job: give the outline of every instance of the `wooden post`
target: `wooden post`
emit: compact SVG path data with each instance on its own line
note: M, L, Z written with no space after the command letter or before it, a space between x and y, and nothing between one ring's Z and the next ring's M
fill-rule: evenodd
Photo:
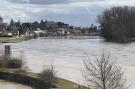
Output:
M11 46L9 45L5 45L5 50L4 54L6 58L9 58L11 55Z

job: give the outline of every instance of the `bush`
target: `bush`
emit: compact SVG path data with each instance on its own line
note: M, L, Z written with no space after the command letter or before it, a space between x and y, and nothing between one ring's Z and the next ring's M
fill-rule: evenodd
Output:
M51 84L56 85L57 82L56 73L53 66L51 64L51 66L44 69L39 75L39 79L40 79L45 82L45 85L50 85L48 88L49 89L53 86L50 86L53 85Z
M7 60L7 68L22 68L23 64L23 61L18 59L10 59L12 60Z
M10 56L7 57L6 55L1 55L0 58L0 67L3 68L22 68L24 66L24 62L21 56L17 58L14 58Z

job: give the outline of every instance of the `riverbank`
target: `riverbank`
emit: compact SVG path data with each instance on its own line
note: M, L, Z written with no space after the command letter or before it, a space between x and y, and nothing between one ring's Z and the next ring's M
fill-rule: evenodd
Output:
M16 43L24 41L29 40L33 38L33 36L15 36L11 37L0 37L0 43Z
M38 87L42 87L38 84L42 83L38 78L39 74L38 73L26 72L22 71L19 69L6 69L0 68L0 79L5 80L12 82L14 82L26 85L33 87L33 86ZM56 86L57 88L55 89L87 89L87 88L83 86L76 83L72 82L71 81L59 78L57 78L58 80L58 82Z

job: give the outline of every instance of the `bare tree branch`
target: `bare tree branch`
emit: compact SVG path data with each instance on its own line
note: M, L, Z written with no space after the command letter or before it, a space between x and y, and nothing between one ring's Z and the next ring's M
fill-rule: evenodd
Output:
M110 56L111 55L107 55L107 57L103 51L102 57L101 55L101 58L91 59L89 56L89 59L84 61L84 65L86 70L85 73L85 78L87 82L90 89L127 89L126 85L126 81L123 77L123 72L121 71L121 67L116 66L112 61L111 63Z

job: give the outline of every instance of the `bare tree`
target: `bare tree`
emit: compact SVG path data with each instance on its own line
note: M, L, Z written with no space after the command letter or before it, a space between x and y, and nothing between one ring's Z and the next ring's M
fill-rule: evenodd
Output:
M85 71L85 78L88 84L88 87L91 89L127 89L126 85L126 81L123 77L123 72L121 71L121 67L116 66L113 62L111 62L109 55L106 56L104 52L100 58L91 59L90 57L89 59L84 61L84 65L86 70Z

